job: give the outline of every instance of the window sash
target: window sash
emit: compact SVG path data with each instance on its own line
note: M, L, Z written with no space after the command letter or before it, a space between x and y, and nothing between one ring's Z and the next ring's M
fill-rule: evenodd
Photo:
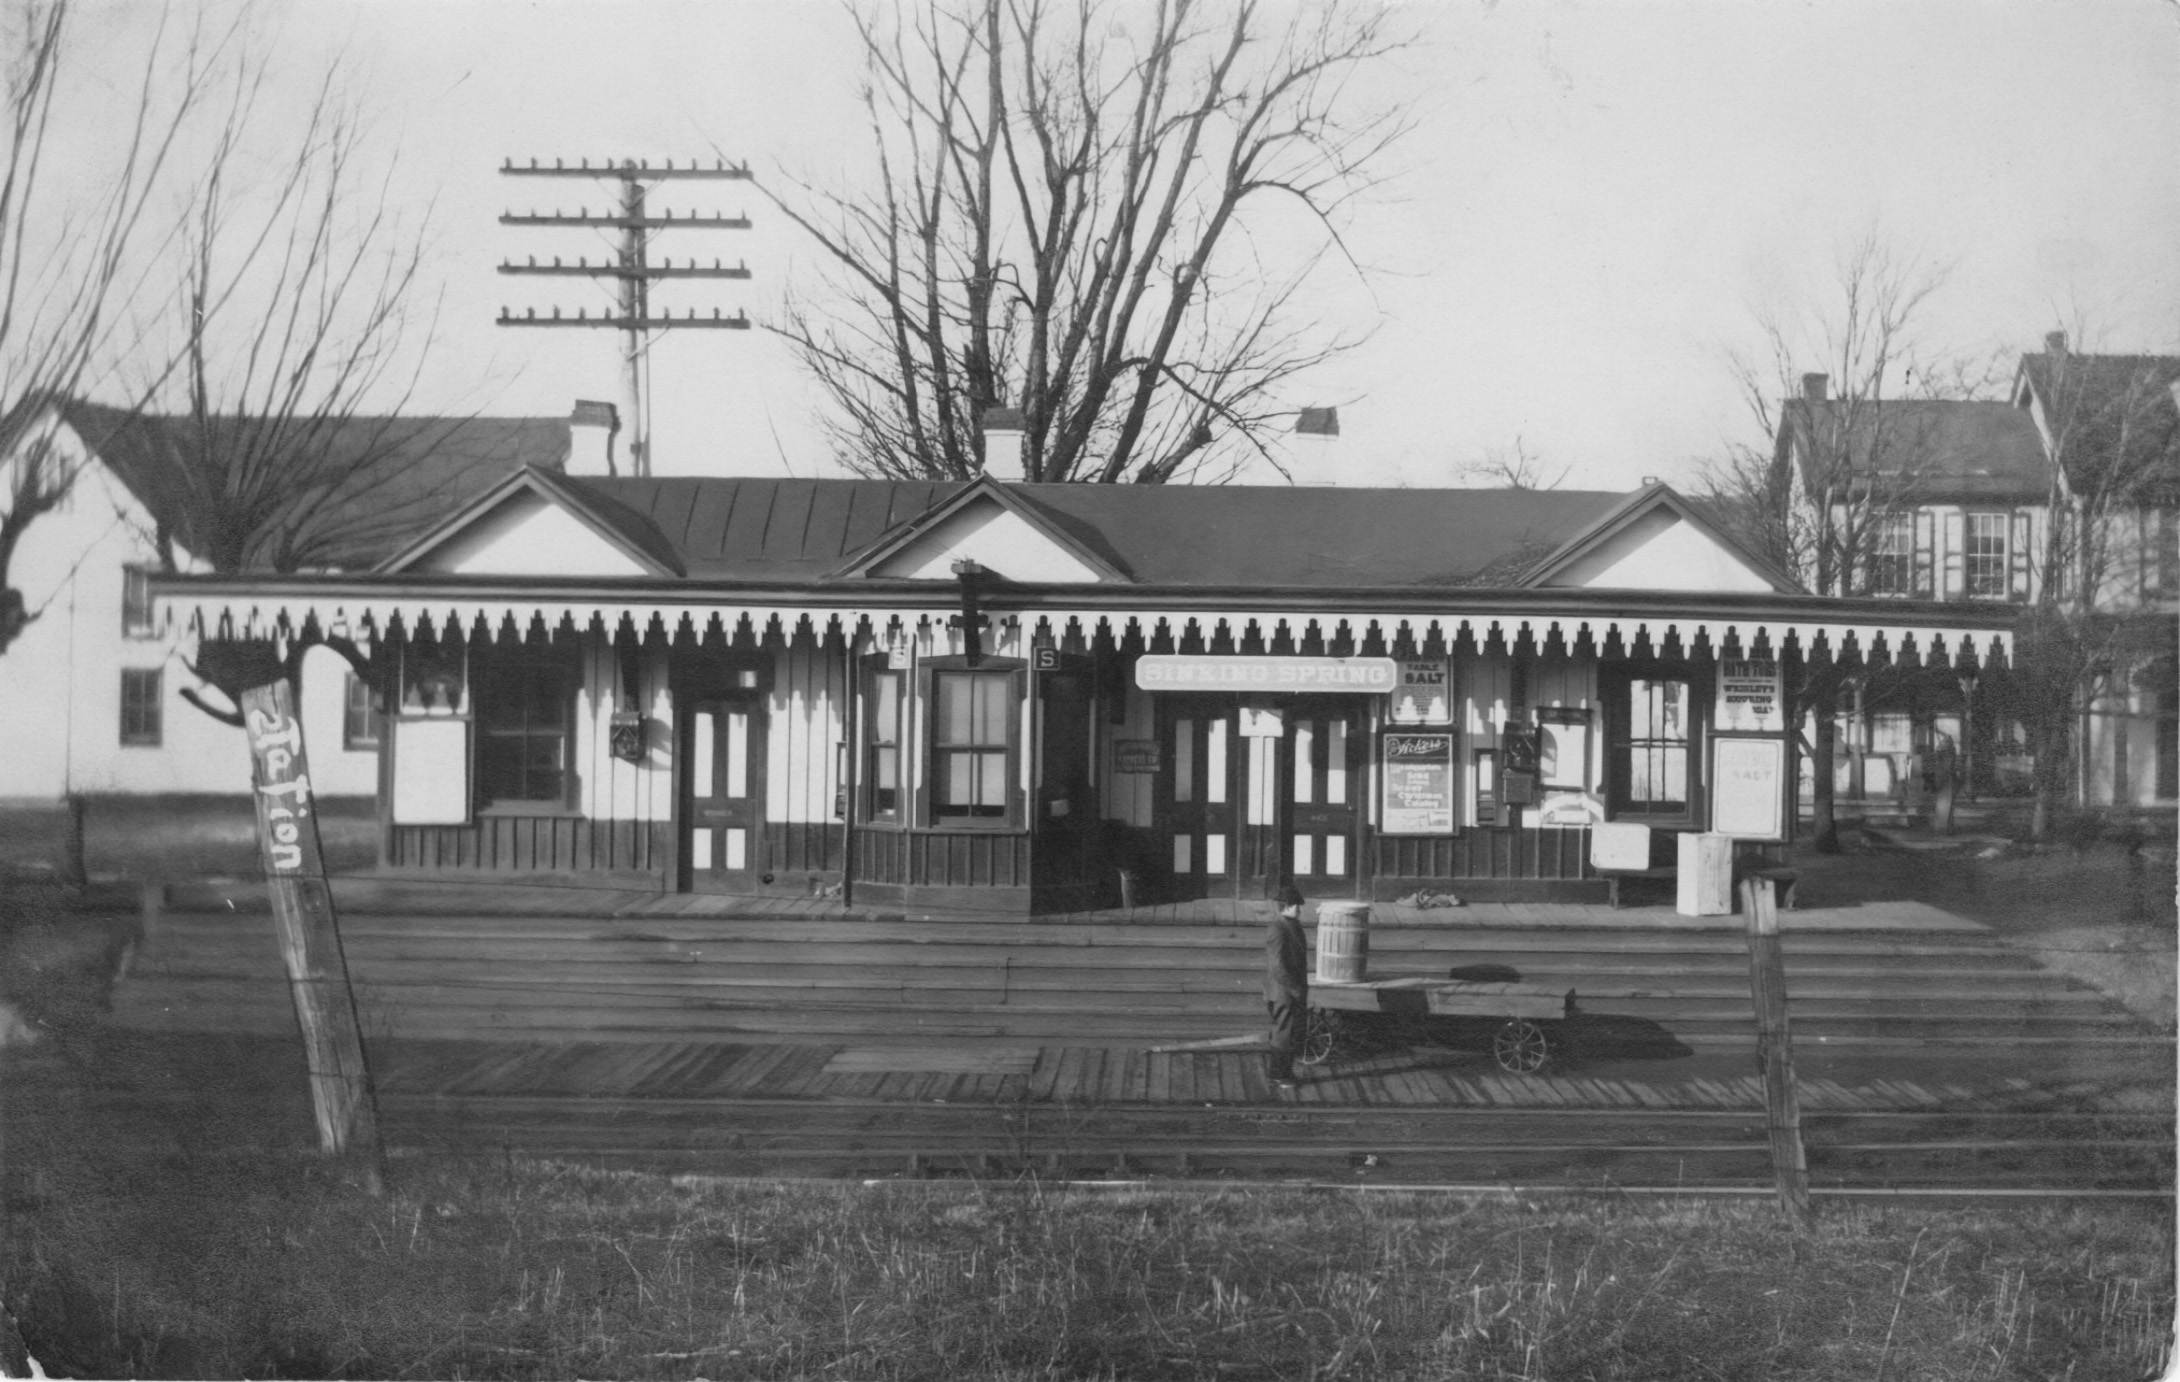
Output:
M478 794L483 803L566 804L572 782L571 749L575 669L568 659L555 655L522 655L515 658L480 659L475 669L476 759Z
M127 565L123 567L122 618L122 631L125 637L140 638L151 636L154 632L152 604L149 586L151 568L138 565Z
M1698 739L1696 686L1691 678L1638 672L1627 676L1607 692L1610 802L1617 815L1686 818L1693 808L1692 751Z
M1964 593L1971 598L2004 598L2008 592L2008 547L2007 538L2010 516L2005 513L1986 513L1967 514L1964 535L1963 566Z
M381 736L379 711L370 687L363 679L351 672L346 674L343 725L343 747L350 750L377 749Z
M1021 675L1014 669L959 670L934 667L922 683L924 698L926 773L921 812L931 827L1005 828L1013 824L1018 811L1019 752L1017 726L1020 711Z
M162 675L160 669L122 669L121 681L119 739L123 745L158 746L163 738L162 709Z
M904 673L893 670L872 671L866 699L864 786L864 815L866 820L891 823L901 820L904 795L901 747Z
M1913 594L1915 554L1914 520L1912 515L1887 516L1878 524L1869 567L1869 593L1873 595L1904 597Z

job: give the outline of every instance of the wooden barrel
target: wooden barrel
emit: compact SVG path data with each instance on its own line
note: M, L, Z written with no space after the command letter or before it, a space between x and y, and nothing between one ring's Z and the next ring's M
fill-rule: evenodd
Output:
M1370 904L1357 901L1322 902L1318 907L1316 949L1316 979L1329 982L1360 982L1366 979Z

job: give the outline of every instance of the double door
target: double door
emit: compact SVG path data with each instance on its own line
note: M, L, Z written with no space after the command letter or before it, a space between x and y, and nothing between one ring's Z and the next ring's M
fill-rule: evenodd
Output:
M1161 750L1153 817L1175 892L1182 897L1255 897L1289 876L1306 894L1352 893L1357 882L1367 729L1365 703L1354 698L1313 696L1273 701L1159 695L1157 721Z

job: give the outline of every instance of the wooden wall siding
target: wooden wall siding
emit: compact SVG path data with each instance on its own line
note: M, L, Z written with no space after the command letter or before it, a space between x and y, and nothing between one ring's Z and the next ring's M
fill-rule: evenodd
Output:
M669 822L672 817L673 772L672 707L667 672L667 652L662 648L645 649L640 660L637 697L646 717L644 758L635 764L611 755L609 725L618 706L619 660L611 639L591 634L582 641L583 686L578 696L573 753L582 815L598 821Z
M662 871L666 865L671 827L668 822L593 820L577 817L514 817L484 816L468 826L388 826L386 864L392 868L502 872Z
M813 824L834 822L836 776L848 697L841 653L810 641L797 640L777 653L768 707L766 816L769 821Z
M1498 746L1499 728L1506 720L1512 692L1513 659L1508 654L1480 652L1455 659L1458 808L1457 818L1464 826L1476 827L1473 750ZM1529 659L1528 705L1532 708L1592 708L1590 775L1593 789L1602 791L1601 719L1594 713L1597 702L1597 659L1564 655L1536 655Z
M772 822L767 823L761 866L763 870L784 874L824 874L838 877L843 867L842 831L839 822Z
M1589 865L1589 831L1576 829L1542 829L1519 827L1472 828L1450 837L1377 837L1366 846L1371 852L1373 876L1381 882L1398 879L1419 881L1477 879L1534 880L1582 880L1597 877Z
M1102 818L1145 830L1154 824L1155 773L1116 773L1113 767L1116 740L1155 740L1157 736L1153 697L1148 693L1129 685L1123 692L1124 719L1118 725L1110 722L1105 705L1098 706L1099 780L1102 786ZM1164 745L1159 752L1170 755L1170 745Z
M1028 835L994 832L863 831L858 834L855 877L858 882L933 887L1028 887L1031 883L1031 840Z

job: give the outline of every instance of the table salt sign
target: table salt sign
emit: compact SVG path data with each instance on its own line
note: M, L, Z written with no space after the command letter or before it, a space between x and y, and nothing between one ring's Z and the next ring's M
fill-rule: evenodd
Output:
M1781 733L1785 727L1781 704L1781 681L1779 663L1775 660L1743 660L1721 660L1718 666L1717 697L1714 731L1722 733Z
M1713 740L1712 832L1748 839L1782 840L1786 747L1784 739L1719 737Z
M1392 835L1446 834L1452 832L1454 811L1454 737L1450 734L1387 734L1381 739L1383 796L1381 833Z
M1156 740L1124 739L1114 742L1114 770L1118 773L1156 773L1160 767L1160 746Z
M1446 725L1452 722L1450 665L1445 659L1432 660L1403 660L1398 663L1398 680L1388 711L1388 718L1393 724L1414 725Z

